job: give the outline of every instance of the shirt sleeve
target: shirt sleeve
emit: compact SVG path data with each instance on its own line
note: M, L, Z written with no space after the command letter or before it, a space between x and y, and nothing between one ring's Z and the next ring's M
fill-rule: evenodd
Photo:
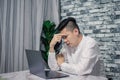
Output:
M56 53L54 52L50 53L52 52L49 52L48 59L48 64L51 70L60 70L61 68L62 67L58 66L56 59ZM65 49L65 45L62 45L62 49L60 51L60 55L62 52L63 56L64 54L65 62L67 62L66 54L64 53L66 53Z
M56 60L56 58L55 54L56 56L55 52L51 53L52 52L49 52L48 59L48 64L51 70L59 70L59 67Z
M89 43L87 47L86 47L83 55L79 57L79 62L76 64L68 63L64 63L60 65L62 71L67 72L72 74L81 75L86 75L91 73L95 64L98 60L98 54L96 53L99 53L99 48L97 44L95 43L90 43L90 45ZM79 51L78 54L80 54Z

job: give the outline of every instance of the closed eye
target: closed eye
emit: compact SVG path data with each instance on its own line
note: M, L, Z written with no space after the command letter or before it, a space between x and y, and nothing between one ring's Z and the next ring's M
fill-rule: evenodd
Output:
M64 35L63 37L62 35L62 39L66 39L68 35Z

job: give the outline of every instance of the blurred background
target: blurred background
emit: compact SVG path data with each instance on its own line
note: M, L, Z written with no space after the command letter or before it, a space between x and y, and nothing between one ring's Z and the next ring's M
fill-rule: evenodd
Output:
M101 55L101 59L104 61L105 73L106 76L114 80L120 80L120 76L119 78L120 72L120 0L0 0L0 73L4 73L17 71L29 69L28 68L25 52L25 49L30 49L39 50L40 48L40 38L42 29L42 25L44 20L50 20L56 23L56 28L59 22L59 21L69 16L76 18L78 24L81 31L84 35L87 35L92 37L97 40L100 44Z

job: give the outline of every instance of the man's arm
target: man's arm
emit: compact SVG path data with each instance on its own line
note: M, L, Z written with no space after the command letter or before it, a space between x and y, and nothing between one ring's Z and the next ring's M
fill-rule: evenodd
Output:
M49 52L48 59L48 64L50 68L50 69L55 70L59 70L59 67L56 60L56 56L55 52L51 53L52 52Z
M65 62L60 65L62 71L67 72L72 74L81 75L90 74L92 71L95 64L98 60L98 54L96 53L99 53L99 49L97 45L92 43L93 44L89 44L92 46L88 46L84 52L85 55L84 56L80 56L77 64L67 63L65 63ZM76 53L79 54L81 53Z
M50 46L48 58L48 63L49 67L53 70L59 70L59 67L56 60L56 56L55 52L54 47L56 43L61 41L62 37L64 34L55 34L53 38L50 43Z

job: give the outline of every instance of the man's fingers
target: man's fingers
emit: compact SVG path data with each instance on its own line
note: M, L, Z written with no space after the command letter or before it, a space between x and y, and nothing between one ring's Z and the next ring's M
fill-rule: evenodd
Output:
M58 37L66 36L68 34L63 34L59 33L61 34L55 34L55 36L60 36Z
M62 54L57 54L57 56L55 57L60 58L64 58L64 55Z
M66 36L69 34L64 34L60 33L59 34L55 34L53 35L57 37L60 36L58 37Z

